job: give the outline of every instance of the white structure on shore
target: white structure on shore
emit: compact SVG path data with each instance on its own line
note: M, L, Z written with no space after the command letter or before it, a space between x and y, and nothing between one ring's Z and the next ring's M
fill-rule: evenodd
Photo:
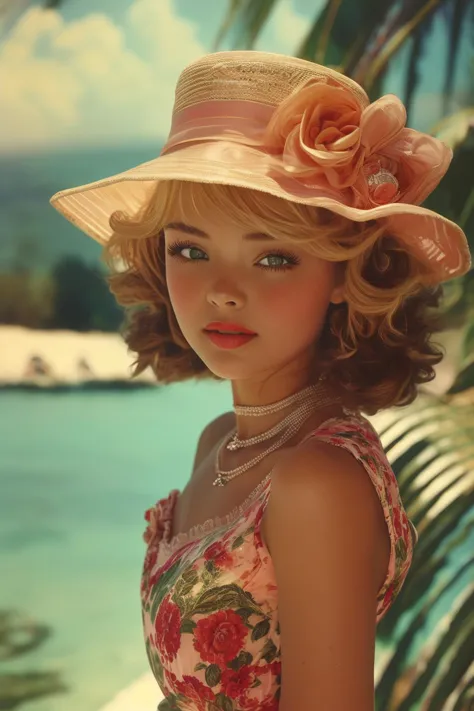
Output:
M10 385L33 384L46 387L62 385L76 385L87 382L105 382L114 381L148 383L152 384L156 382L152 371L147 371L132 380L132 365L134 358L128 351L125 343L120 335L116 333L33 330L18 326L0 326L0 385Z

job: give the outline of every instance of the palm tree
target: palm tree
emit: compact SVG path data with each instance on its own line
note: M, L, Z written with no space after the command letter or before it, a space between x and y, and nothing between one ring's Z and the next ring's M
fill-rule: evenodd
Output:
M383 2L376 0L361 0L356 3L346 0L327 0L323 10L318 11L301 45L295 48L294 55L336 68L363 84L369 94L377 89L389 63L406 42L410 41L412 45L410 67L407 73L406 92L413 91L417 79L416 66L423 43L429 33L434 15L440 15L449 32L449 47L445 75L445 94L449 99L453 86L453 79L459 54L461 28L471 12L470 20L474 19L470 0L406 0ZM215 46L220 47L224 39L229 39L234 48L252 49L268 19L280 0L229 0L227 14L217 35Z
M467 711L474 708L474 574L474 378L474 270L444 286L444 322L452 330L445 336L448 349L454 337L462 346L454 366L455 376L447 391L439 395L425 388L411 406L379 414L373 419L398 480L406 511L420 533L411 570L396 604L377 627L376 707L381 711ZM449 115L463 22L474 20L473 4L466 0L405 0L385 2L378 0L329 0L315 17L295 55L336 68L360 82L374 99L382 92L382 84L390 63L397 60L401 47L409 47L403 98L409 110L423 78L420 71L421 52L431 35L434 19L441 17L449 34L441 120L432 130L456 151L449 174L426 203L463 226L474 248L474 188L471 181L474 162L474 80L465 108L453 115ZM226 40L234 48L252 49L279 0L229 0L227 14L216 39L216 50Z

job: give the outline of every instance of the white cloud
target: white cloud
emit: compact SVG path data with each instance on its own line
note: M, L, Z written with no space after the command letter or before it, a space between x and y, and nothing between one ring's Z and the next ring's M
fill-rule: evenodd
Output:
M172 0L135 0L129 10L122 27L103 14L95 13L68 23L55 11L33 7L22 16L0 49L0 84L1 90L0 151L37 148L60 144L89 143L100 140L114 141L165 137L168 131L175 83L180 72L185 65L206 52L197 39L194 25L174 13Z

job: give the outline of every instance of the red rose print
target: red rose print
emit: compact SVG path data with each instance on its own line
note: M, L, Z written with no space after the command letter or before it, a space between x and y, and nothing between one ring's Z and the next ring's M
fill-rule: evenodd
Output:
M170 556L163 565L159 566L150 577L149 585L152 587L156 584L161 577L175 562L177 556Z
M400 538L402 538L404 533L403 528L403 524L401 518L401 512L398 507L394 507L393 514L393 523L396 535Z
M147 528L143 535L144 541L149 545L151 544L158 545L162 539L167 540L170 538L172 523L172 519L174 508L179 492L178 490L173 490L166 498L162 499L154 506L145 511L144 517L148 524Z
M385 491L388 507L391 508L393 504L393 502L390 484L387 484L385 487Z
M274 661L270 663L255 668L255 673L259 676L264 675L270 673L275 676L281 675L281 661Z
M182 681L177 681L175 684L176 693L181 694L186 698L186 701L192 702L192 709L198 711L206 711L208 707L208 702L215 701L215 696L212 690L196 678L185 674Z
M394 592L394 590L395 586L393 582L387 589L386 593L385 593L382 605L383 610L384 609L390 605Z
M250 569L247 569L240 575L239 580L240 582L245 583L248 579L252 577L254 573L254 571Z
M153 568L156 563L157 559L157 552L158 551L149 549L149 550L145 558L144 565L144 573L148 572Z
M279 703L277 699L274 698L263 701L257 698L252 698L246 702L245 707L245 711L278 711L279 707Z
M231 610L222 610L204 619L199 620L194 632L194 647L200 654L203 661L220 664L224 664L234 658L240 650L248 632L240 616Z
M217 541L209 547L205 552L204 557L207 560L213 560L216 566L226 568L232 567L234 561L232 556L226 548L221 541Z
M176 693L176 687L177 679L176 675L172 672L166 669L164 669L164 676L167 683L171 691L171 693Z
M244 666L237 671L229 669L225 669L221 677L222 693L234 699L240 699L246 692L254 681L255 676L248 666Z
M163 660L170 662L175 658L179 649L181 638L180 634L181 618L179 608L171 601L169 595L162 601L155 623L155 643Z

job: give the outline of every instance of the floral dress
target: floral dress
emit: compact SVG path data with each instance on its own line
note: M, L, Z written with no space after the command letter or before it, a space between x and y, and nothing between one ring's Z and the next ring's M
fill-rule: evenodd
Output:
M278 592L272 560L262 536L261 523L271 490L271 471L244 502L225 517L207 521L187 532L172 536L173 512L179 493L176 489L145 512L145 517L149 524L144 536L147 547L141 583L142 612L146 649L150 665L164 696L158 711L278 711L281 682L280 635L278 616ZM307 436L345 448L364 466L380 498L391 540L391 550L386 579L377 596L376 623L382 619L401 590L410 567L418 535L404 509L396 479L374 428L363 416L352 415L344 418L331 418Z

